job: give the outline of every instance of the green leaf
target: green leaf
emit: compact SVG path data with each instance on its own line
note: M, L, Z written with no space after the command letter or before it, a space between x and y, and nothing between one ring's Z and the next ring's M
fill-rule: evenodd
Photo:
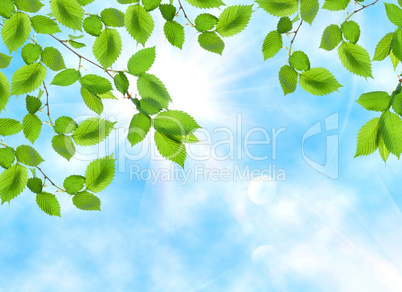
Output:
M208 51L222 55L222 53L225 47L225 44L221 38L214 32L203 32L203 33L199 35L198 40L199 43L202 48Z
M52 146L56 153L63 157L69 161L75 155L76 151L74 144L71 137L60 134L55 136L54 136L52 140Z
M320 47L321 48L325 50L330 51L336 48L342 40L342 32L339 26L334 24L329 26L324 30L322 37Z
M42 53L41 60L48 68L54 71L59 71L66 68L64 62L63 57L58 49L51 47L45 47Z
M341 86L335 78L327 69L318 67L320 68L312 68L308 70L301 73L299 82L301 87L306 91L314 95L320 95L318 96L329 94L338 90Z
M262 51L264 56L264 60L266 60L273 57L279 52L283 45L282 35L279 32L275 30L276 31L271 31L266 37L263 43Z
M41 132L42 127L42 123L38 116L34 114L29 113L24 117L23 122L23 131L24 135L32 144L36 141L39 136Z
M378 137L379 123L380 119L378 118L374 118L364 125L360 130L358 134L357 141L357 150L355 156L355 157L362 156L366 156L372 153L377 149L378 145Z
M37 194L42 193L43 189L43 184L42 180L36 177L34 177L27 180L27 186L32 192Z
M129 59L128 64L128 70L130 74L138 76L148 71L152 66L156 58L156 54L155 47L150 47L152 48L147 48L140 50L137 52Z
M402 122L399 116L393 113L388 110L383 113L380 118L380 129L385 145L388 150L399 158L402 152Z
M95 1L96 0L76 0L81 6L85 6Z
M360 36L360 28L358 24L356 22L352 21L347 21L349 22L343 22L341 26L341 29L345 39L354 44L359 40Z
M78 127L73 134L73 138L76 144L82 146L92 146L97 144L103 141L110 133L113 129L115 123L103 119L97 118L89 118L81 123Z
M99 36L102 30L103 26L102 21L100 17L96 15L90 15L90 16L84 19L83 25L84 31L93 36Z
M88 107L90 109L99 115L103 112L104 107L103 106L102 100L96 95L93 94L84 88L82 87L80 92L85 103Z
M36 15L32 17L31 16L31 21L32 27L37 33L46 34L53 34L61 32L61 31L58 25L55 21L48 17L40 15Z
M297 70L302 71L309 70L310 68L310 62L308 57L304 52L300 51L296 51L292 53L292 54L289 58L289 62L291 66Z
M37 89L43 82L46 76L46 68L42 64L38 63L33 63L35 64L25 65L15 71L12 77L12 89L11 91L12 95L19 95L28 93L33 91Z
M137 113L139 114L134 115L132 119L129 127L128 140L131 144L133 146L143 141L149 132L151 127L151 118L148 116L142 113Z
M396 113L402 116L402 93L399 93L394 96L393 95L392 102L392 107Z
M104 94L101 94L97 95L102 99L117 100L118 100L113 94L112 92L108 92Z
M391 44L393 36L393 33L389 33L383 37L376 46L375 53L373 60L377 61L381 61L385 59L390 54L391 50Z
M184 143L188 143L192 144L194 143L198 143L200 142L197 137L193 134L191 132L191 134L184 136L168 135L169 138L175 141Z
M154 28L154 22L151 15L140 5L136 4L131 6L126 10L125 17L125 25L127 30L132 37L140 44L144 45L150 36Z
M175 21L166 21L165 25L164 26L164 32L165 36L167 39L172 45L182 49L182 48L185 38L184 28L178 23Z
M34 13L38 12L44 5L40 1L36 0L14 0L15 5L19 10L27 12Z
M384 3L388 19L395 25L399 27L402 27L402 9L395 5L396 4Z
M74 30L81 30L81 27L84 13L82 7L74 0L50 0L50 5L52 12L54 16L61 24Z
M287 65L285 65L280 69L279 74L279 80L284 93L286 95L295 91L297 87L298 75L296 71L291 67Z
M3 171L3 172L0 176L0 196L2 200L2 204L9 202L20 194L24 190L28 180L28 173L27 168L19 164L16 164Z
M60 206L56 196L53 195L49 193L43 192L44 193L37 194L36 199L37 204L40 208L43 211L47 214L51 216L56 216L61 217L60 210Z
M169 21L173 20L176 14L176 7L170 4L161 4L159 7L160 13L161 11L162 16L165 20Z
M105 78L97 75L91 74L90 74L83 76L80 80L80 84L86 89L90 92L96 95L101 94L107 93L113 89L111 83Z
M312 23L316 16L319 10L319 1L317 0L301 0L300 3L300 15L303 20L310 24L312 24Z
M99 198L92 194L88 192L82 192L75 195L72 200L74 205L79 209L81 210L88 211L100 211L101 206L101 202Z
M120 72L114 76L114 82L116 89L124 95L128 92L129 86L129 81L127 77L123 72Z
M85 47L87 46L83 43L78 42L71 40L68 41L68 42L73 48L78 49Z
M1 32L2 38L4 42L10 53L15 51L25 43L29 36L31 31L31 24L29 16L25 13L17 12L12 15L10 19L5 20Z
M377 137L378 143L378 148L381 156L384 162L386 162L389 157L390 153L386 146L385 145L384 140L382 136L380 129L378 132L378 139Z
M393 52L391 50L390 55L390 57L394 70L395 71L399 63L399 59L395 56Z
M230 6L225 9L221 14L216 25L216 31L223 37L230 37L235 35L243 31L247 26L250 20L252 12L252 5L238 5L234 6Z
M12 58L13 57L4 54L0 52L0 69L4 69L8 67L10 65Z
M7 148L0 148L0 166L3 168L8 169L14 163L15 159L15 154L14 149L10 147L5 147Z
M195 20L196 29L201 32L210 30L214 28L218 21L218 18L215 16L208 13L204 13L199 15L198 15Z
M93 51L94 55L101 65L105 68L112 66L118 58L121 53L122 47L122 42L121 37L117 30L113 29L106 28L96 39L93 46Z
M292 30L293 26L293 24L289 17L281 17L279 21L278 22L277 27L277 31L281 34L286 33Z
M69 117L63 116L64 117L59 117L55 122L54 129L56 133L63 134L69 134L76 130L78 126L76 122L73 119Z
M142 99L143 100L139 100L134 98L135 99L131 99L136 106L138 110L142 113L146 115L153 115L158 113L163 109L159 107L155 107L151 105Z
M151 11L157 8L161 4L161 0L142 0L143 5L144 7L147 11Z
M0 73L0 112L5 109L6 106L8 102L10 95L10 85L6 76L1 72Z
M4 17L5 18L10 18L14 12L14 4L12 0L3 0L2 3L2 4L0 7L0 16Z
M37 61L41 55L42 51L41 45L29 43L22 48L21 55L23 59L26 64L31 64Z
M191 5L198 8L218 8L219 6L226 5L220 0L186 0L186 2L187 2Z
M140 95L149 103L154 106L155 105L162 108L167 108L171 98L166 88L162 82L155 76L150 74L143 74L138 77L137 82L137 88Z
M101 19L106 26L111 27L124 27L124 13L117 9L113 8L106 8L108 9L104 9L101 13Z
M326 9L332 11L338 11L346 9L350 2L350 0L325 0L323 7L323 9Z
M391 43L391 50L394 55L401 61L402 59L402 30L401 28L397 28L393 35L393 37Z
M345 42L339 46L338 50L338 54L341 61L345 68L352 73L359 76L368 77L372 77L371 64L371 60L369 55L367 51L359 45Z
M375 111L380 111L382 112L388 109L389 109L391 102L391 97L387 92L381 91L374 91L376 92L371 92L363 94L360 97L357 101L361 106L368 110Z
M0 136L10 136L18 133L22 130L22 126L20 122L16 120L7 118L0 118Z
M298 8L298 0L256 0L255 2L259 4L259 6L267 12L275 16L283 17L285 16L289 16L297 12Z
M154 121L154 125L155 130L163 134L170 135L185 136L193 132L200 127L194 119L194 118L184 112L176 110L169 110L159 114L159 115L155 117Z
M66 69L60 72L56 75L51 83L51 85L64 86L69 86L73 84L80 79L81 75L80 72L74 69Z
M44 161L43 159L35 149L30 146L26 145L22 145L16 148L16 157L19 162L28 166L35 167L42 163Z
M155 132L155 142L158 150L161 155L167 159L168 159L176 163L184 168L184 165L186 157L186 149L184 144L176 141L161 133L157 132Z
M92 192L97 193L102 191L108 187L112 181L114 177L115 173L115 160L112 155L110 156L98 159L90 163L87 168L85 173L86 183L86 189Z
M71 175L64 180L63 186L66 191L66 193L71 194L69 195L75 194L79 192L84 188L85 182L85 177L77 175Z

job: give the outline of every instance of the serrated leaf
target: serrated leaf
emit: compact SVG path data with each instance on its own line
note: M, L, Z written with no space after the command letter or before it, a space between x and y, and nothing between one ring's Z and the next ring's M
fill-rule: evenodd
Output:
M68 42L73 48L78 49L85 47L87 46L83 43L78 42L71 40L68 41Z
M223 37L230 37L235 35L243 31L247 26L250 20L252 12L252 5L237 5L235 6L230 6L225 9L221 14L218 19L216 26L216 31Z
M217 8L223 5L226 5L220 0L186 0L186 2L187 2L191 5L198 8Z
M129 81L127 77L123 72L120 72L114 76L114 82L116 89L124 95L128 92L129 86Z
M12 89L11 91L12 95L19 95L28 93L37 89L43 82L46 76L47 70L42 64L38 63L33 63L35 64L25 65L15 71L12 77Z
M208 13L202 13L204 14L200 14L196 17L195 22L196 29L201 32L206 31L213 29L216 25L218 21L218 18L215 16Z
M139 114L134 115L132 119L129 127L129 131L127 139L131 143L131 147L143 141L149 132L151 127L151 121L150 117L142 113L137 113Z
M42 127L42 123L38 116L34 114L29 113L24 117L23 122L23 131L24 135L32 144L36 141L39 136L41 132Z
M377 61L381 61L385 59L388 55L389 56L391 49L391 44L393 36L393 33L389 33L383 37L376 46L375 53L373 60Z
M90 191L95 193L100 192L107 188L113 180L115 173L115 159L111 156L98 159L90 163L87 168L85 173L86 183L86 189Z
M93 36L99 36L102 30L103 26L102 21L100 17L96 15L91 15L84 19L83 25L84 31Z
M341 26L341 29L345 39L354 44L359 40L360 36L360 28L358 24L356 22L352 21L347 21L349 22L343 22Z
M128 64L128 70L130 74L135 75L139 75L144 73L148 71L152 66L155 60L156 56L155 46L150 48L147 48L140 50L137 52L129 59Z
M68 161L75 155L76 151L73 141L72 141L71 137L60 134L55 136L52 139L52 147L55 151L57 153L61 156L68 160Z
M54 71L59 71L66 68L65 65L63 57L59 50L55 48L51 47L47 47L42 51L41 60L49 69L50 69Z
M5 18L10 18L14 12L15 6L14 8L14 4L12 0L3 0L2 3L2 5L0 7L0 16L4 17Z
M175 21L166 21L165 25L164 26L164 33L166 38L172 45L177 47L181 49L184 43L185 37L184 29L180 24Z
M35 149L30 146L26 145L22 145L18 147L17 147L15 155L16 155L17 161L28 166L35 167L42 163L44 161L43 159Z
M15 159L15 154L14 149L10 147L5 147L7 148L0 148L0 165L1 167L6 169L8 168L14 163Z
M264 60L266 60L273 57L279 52L283 45L282 35L277 31L275 30L276 31L271 31L266 37L263 43L262 50L264 56Z
M90 109L99 115L103 112L103 105L102 101L97 95L93 94L84 88L82 87L80 91L85 104L87 105L89 109Z
M96 95L101 94L107 93L113 89L111 83L106 78L93 74L89 74L84 76L80 79L80 84L86 89L90 92Z
M297 87L298 75L296 71L291 67L287 65L285 65L280 69L279 74L279 80L284 93L286 95L295 91Z
M5 109L6 106L8 102L10 95L10 85L8 80L6 76L1 72L0 73L0 112Z
M402 30L401 28L397 28L394 33L393 36L391 43L391 50L394 55L401 61L402 59Z
M214 32L203 32L203 33L199 35L198 40L199 43L202 48L208 51L222 55L222 53L225 47L225 44L221 38Z
M324 30L322 37L320 47L321 48L325 50L330 51L334 49L339 45L342 40L342 32L339 26L334 24L329 26Z
M29 43L22 48L21 55L22 58L26 64L31 64L37 61L41 55L42 51L41 45Z
M165 86L156 76L149 74L141 74L137 80L137 87L139 94L148 102L154 102L150 105L157 105L163 108L167 108L168 105L171 100L171 98Z
M75 69L66 69L60 72L56 75L51 83L51 85L64 86L69 86L73 84L80 79L81 75L80 72Z
M14 0L15 5L19 10L27 12L34 13L38 12L44 5L40 1L36 0Z
M300 17L305 21L311 25L316 16L319 10L319 4L318 0L301 0L300 3Z
M85 177L78 175L71 175L64 180L63 185L64 188L68 194L75 194L79 192L84 188L85 182Z
M118 100L118 98L116 98L112 92L108 92L106 93L97 95L102 99L107 99L114 100Z
M161 0L142 0L143 5L144 7L147 11L151 11L157 8L161 4Z
M277 27L277 31L281 34L286 33L292 30L293 26L293 24L289 17L281 17L278 22Z
M155 107L146 102L145 100L131 99L136 106L137 110L142 113L149 116L152 115L159 113L159 112L163 109L159 107Z
M74 132L72 137L77 145L84 146L92 146L97 144L103 141L110 133L113 129L115 123L103 119L97 118L89 118L81 123L78 127Z
M118 58L121 53L122 47L122 42L121 37L117 30L113 29L106 28L96 39L93 46L93 51L94 55L101 65L105 68L112 66Z
M358 134L357 143L357 150L355 156L355 157L362 156L366 156L372 153L377 149L378 145L378 137L379 123L380 119L378 118L374 118L364 125L360 130Z
M159 7L159 9L163 18L168 21L169 21L173 20L176 14L176 7L171 4L161 4Z
M117 9L113 8L106 8L108 9L104 9L101 13L101 19L106 26L113 27L124 27L124 13Z
M27 180L27 186L32 192L37 194L42 193L43 189L43 184L42 180L36 177L34 177Z
M390 59L392 63L394 70L395 71L400 61L399 60L394 54L391 50L390 55Z
M61 217L60 210L60 206L58 201L56 197L53 195L49 193L43 192L44 193L37 194L36 199L37 204L40 208L43 211L47 214L51 216L56 216Z
M381 91L374 91L376 92L371 92L363 94L360 97L357 101L361 106L368 110L375 111L380 111L382 112L390 108L391 102L391 97L387 92Z
M387 149L399 158L402 152L402 122L399 116L393 113L388 110L383 113L380 118L380 130L382 134L383 139Z
M126 10L125 17L125 25L127 30L132 37L140 44L144 45L150 36L154 28L154 22L151 15L140 5L136 4L131 6Z
M388 19L395 25L399 27L402 27L402 9L395 5L396 4L384 3Z
M64 117L59 117L55 122L54 129L56 133L63 134L69 134L73 132L78 126L76 122L71 118L70 117L62 116Z
M99 198L92 194L88 192L80 192L74 196L72 200L74 205L79 209L81 210L88 211L100 211L101 206L101 202Z
M302 71L309 70L310 68L310 62L308 57L304 52L300 51L296 51L292 53L292 54L289 58L289 62L291 66L297 70Z
M285 16L289 16L297 12L298 8L298 0L256 0L255 2L259 4L259 6L267 12L275 16L283 17Z
M46 34L53 34L61 32L61 31L58 25L55 21L48 17L40 15L36 15L32 17L31 16L31 21L32 27L37 33Z
M4 69L8 67L10 65L12 58L13 57L4 54L0 52L0 69Z
M326 95L338 90L343 85L340 85L333 75L327 69L318 67L319 68L312 68L308 70L301 73L299 82L301 87L306 91L314 95Z
M161 133L166 135L170 135L185 136L191 133L200 128L196 121L188 114L184 112L176 110L169 110L161 113L153 119L153 125L155 130Z
M369 55L367 51L359 45L345 42L339 46L338 50L338 54L341 61L345 68L352 73L359 76L368 77L372 77L371 64L371 60Z
M29 16L25 13L17 12L12 15L9 19L5 20L1 32L2 38L4 42L10 53L15 51L25 43L29 36L31 31L31 24Z
M9 202L20 194L24 190L28 180L28 173L27 168L19 164L16 164L3 171L3 172L0 176L0 196L2 200L2 204Z
M325 0L323 7L323 9L326 9L332 11L338 11L346 9L350 2L350 0Z
M168 135L169 138L178 142L187 143L191 144L200 142L197 137L193 134L191 132L191 134L184 136Z
M155 132L155 143L158 150L161 155L167 159L172 161L176 163L184 168L184 165L186 157L186 148L184 144L176 141L161 133L157 132Z
M0 118L0 136L10 136L19 133L22 129L22 124L18 121L13 119L5 118Z
M402 93L398 93L394 95L392 99L392 107L396 113L402 116Z
M96 0L76 0L81 6L85 6L95 1Z
M378 148L381 156L384 162L386 162L388 160L390 153L386 146L385 145L384 140L382 136L380 129L378 132L378 139L377 137L378 143Z
M74 30L81 30L81 27L84 13L82 7L74 0L50 0L50 7L54 16L61 24Z

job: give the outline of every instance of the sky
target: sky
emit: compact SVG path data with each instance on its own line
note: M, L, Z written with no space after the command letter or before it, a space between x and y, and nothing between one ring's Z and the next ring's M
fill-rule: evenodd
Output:
M101 194L102 212L84 212L76 209L67 195L58 193L62 211L62 218L46 216L36 205L34 194L26 190L9 205L0 206L0 291L235 291L363 291L402 291L402 235L400 163L396 157L391 157L385 166L378 152L370 156L354 158L358 130L369 120L380 115L365 110L355 102L361 94L370 91L392 91L398 80L390 61L373 62L373 79L356 78L343 68L335 51L327 52L319 49L320 36L327 25L343 23L345 12L321 11L312 26L303 25L293 47L308 53L312 67L327 67L343 86L338 92L320 97L310 95L298 88L294 94L284 96L277 77L280 67L286 64L286 52L281 52L274 58L264 62L261 51L261 45L267 33L276 28L277 19L258 9L244 33L227 39L223 56L205 52L197 45L197 35L186 27L186 40L182 51L172 47L163 37L162 22L157 11L153 13L156 19L156 28L147 46L156 45L157 59L151 71L165 83L173 99L172 109L184 110L193 116L203 128L196 133L202 142L191 146L184 170L159 157L151 135L141 144L132 148L125 139L126 129L136 111L129 101L106 101L102 117L118 122L109 139L98 146L78 149L78 155L68 163L51 149L52 129L46 125L35 146L46 160L40 167L59 185L68 174L84 174L88 161L113 153L118 158L114 182ZM379 3L357 14L354 19L362 26L360 44L373 56L376 44L387 33L396 29L387 21L383 4ZM79 121L94 115L81 101L78 84L67 88L49 87L52 116L71 115ZM125 48L115 66L124 68L129 57L140 49L127 33L123 34ZM22 119L24 112L24 97L11 98L7 110L0 116ZM111 5L109 1L97 1L86 8L95 13ZM11 67L2 71L10 78L13 71L24 64L15 57ZM66 63L76 68L78 58L63 49ZM7 139L11 146L29 143L21 135ZM48 38L41 36L37 39L45 46L57 45ZM91 56L91 39L87 38L88 48L81 50L84 55ZM102 73L84 62L88 73ZM187 6L190 16L200 12ZM6 52L4 44L0 42L0 51ZM231 6L241 1L225 1ZM56 74L49 72L48 81Z

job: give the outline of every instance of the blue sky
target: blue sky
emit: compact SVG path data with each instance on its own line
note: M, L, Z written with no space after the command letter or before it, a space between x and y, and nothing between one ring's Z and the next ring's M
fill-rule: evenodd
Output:
M203 172L227 169L232 175L235 169L265 170L271 167L286 172L286 181L252 181L232 176L228 181L191 175L184 185L179 176L159 181L136 179L135 170L140 169L143 174L162 172L173 175L179 168L154 156L155 148L151 137L142 145L131 149L124 140L124 132L135 110L129 101L106 102L104 117L118 120L118 129L100 146L79 150L78 158L67 163L52 150L48 138L53 132L46 125L35 147L44 155L43 169L60 184L69 174L83 174L89 159L111 153L119 156L116 178L111 186L101 194L102 213L76 211L67 195L58 194L62 207L62 218L49 217L37 208L33 194L26 191L7 206L1 206L0 217L0 291L330 291L401 291L402 251L400 162L392 156L385 167L378 153L364 158L354 158L357 132L363 124L379 114L363 110L355 101L361 93L377 90L391 91L397 85L397 78L389 60L373 64L374 80L352 76L342 67L335 51L328 52L318 49L321 33L327 25L343 22L345 12L330 13L322 11L311 27L303 25L294 48L307 51L313 67L323 66L329 69L343 86L338 93L322 97L311 96L299 89L293 94L284 97L277 78L278 69L287 61L283 51L276 58L263 62L261 45L265 35L276 27L276 19L258 10L244 33L228 40L223 57L202 51L197 44L197 36L188 28L183 52L173 48L163 38L160 18L148 46L157 45L157 60L151 71L165 83L174 101L173 108L186 111L195 117L205 129L198 133L203 142L190 148L193 158L187 160L184 172L193 174L197 168ZM327 133L339 137L339 147L329 147L331 153L326 172L339 171L337 179L332 179L308 165L302 153L302 137L313 125L322 124L335 113L340 127ZM372 56L377 42L387 33L396 29L386 19L384 6L380 3L355 16L362 29L361 43ZM77 85L64 89L50 86L52 116L72 115L79 120L92 114L81 101L79 89ZM305 141L304 154L310 159L324 165L327 149L326 134L322 133ZM283 129L277 138L276 152L272 144L251 146L249 152L255 156L269 155L268 159L257 161L247 156L244 141L248 132L258 127L260 131L249 134L249 140L262 140L264 128L273 142L273 131ZM2 117L22 118L25 111L23 97L13 98ZM129 57L139 48L128 35L124 34L125 50L115 66L124 67ZM101 5L89 5L87 9L93 13L111 5L106 1ZM75 67L78 59L64 50L67 63ZM22 136L10 138L10 145L28 143ZM14 59L12 66L4 72L9 76L22 62ZM234 145L219 143L228 139L228 129L233 133ZM55 45L47 37L38 37L42 45ZM101 73L86 63L87 72ZM222 158L231 151L235 157ZM90 45L82 54L90 55ZM4 53L5 47L1 42L0 49ZM241 3L227 0L227 4ZM193 16L198 11L189 9Z

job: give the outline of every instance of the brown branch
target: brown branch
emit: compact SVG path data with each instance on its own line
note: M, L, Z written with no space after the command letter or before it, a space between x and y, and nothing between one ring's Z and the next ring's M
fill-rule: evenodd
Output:
M51 124L52 126L52 121L50 115L50 110L49 97L49 93L46 86L45 82L43 80L43 85L45 90L46 96L46 102L45 106L47 107L47 115L49 119L49 121Z
M361 8L356 10L351 14L350 15L347 19L349 19L355 14L371 6L376 4L379 0L377 0L372 3L367 5L363 5Z
M192 26L195 26L191 20L190 20L185 11L182 5L180 0L178 0L180 7L179 6L179 11L182 10L185 18L187 19Z
M61 191L65 192L65 190L64 190L55 184L42 170L40 170L42 169L37 166L36 168L41 172L44 177L44 179L49 181L52 185Z
M291 53L292 47L296 37L303 23L303 18L300 22L299 26L298 27L294 33L294 35L291 41L291 42L289 50L290 55Z

